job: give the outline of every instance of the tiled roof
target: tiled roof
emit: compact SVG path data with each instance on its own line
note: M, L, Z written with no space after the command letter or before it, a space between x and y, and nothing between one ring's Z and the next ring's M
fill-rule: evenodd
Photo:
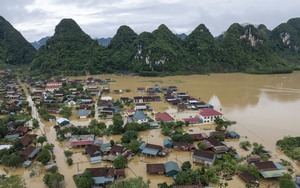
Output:
M33 146L29 146L25 148L20 154L20 155L28 157L36 148Z
M161 120L164 121L174 121L174 119L166 112L162 113L158 113L156 114L156 118Z
M223 115L223 114L213 109L209 108L205 108L201 109L200 115L205 117L210 116L219 116Z
M124 147L122 146L117 145L113 145L111 148L111 152L113 152L118 153L116 152L121 153L122 153L124 149Z
M114 168L110 167L101 167L99 168L87 168L86 170L91 172L91 176L94 177L105 177L109 176L114 177Z
M213 160L215 156L215 155L214 153L202 150L195 150L193 155L193 159L196 155L196 157L201 157L207 159Z
M146 165L147 169L147 173L153 174L160 173L164 173L165 171L165 165L162 163L158 163L160 164L148 164Z
M89 145L91 146L86 146L85 150L88 155L92 156L95 152L100 151L100 147L95 145Z
M274 163L273 161L267 161L263 162L257 162L253 164L259 169L257 170L263 171L274 170L278 169Z
M148 148L152 149L161 150L163 149L163 147L159 145L149 144L147 143L145 147Z

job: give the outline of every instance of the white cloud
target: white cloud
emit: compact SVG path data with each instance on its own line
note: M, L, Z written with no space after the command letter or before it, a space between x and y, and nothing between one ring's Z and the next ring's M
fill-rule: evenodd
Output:
M191 0L187 1L181 0L86 0L11 0L9 1L0 1L0 11L4 17L30 41L37 40L45 36L52 35L55 27L62 18L73 18L82 28L86 33L93 37L104 37L113 36L120 25L128 25L138 33L145 31L152 31L158 27L162 23L166 24L173 32L180 33L182 32L189 33L199 24L204 23L212 33L214 35L218 35L229 27L234 22L242 23L265 24L270 30L279 24L286 21L291 18L300 16L300 1L292 0L242 0Z

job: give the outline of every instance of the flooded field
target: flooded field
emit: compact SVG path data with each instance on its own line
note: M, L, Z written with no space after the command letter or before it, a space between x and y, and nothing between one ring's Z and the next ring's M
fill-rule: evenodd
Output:
M299 136L300 132L300 72L296 72L292 74L275 75L222 74L179 76L157 78L120 76L112 75L99 75L100 79L110 78L117 81L110 83L110 90L118 90L131 89L131 92L125 93L118 95L112 94L108 95L116 99L120 97L131 97L145 94L136 92L137 87L152 87L156 84L163 86L175 85L183 92L187 92L192 96L199 98L214 105L217 110L221 110L227 119L237 121L237 124L229 128L238 132L242 136L240 140L247 140L263 144L266 148L274 153L273 159L287 158L283 154L276 149L276 141L286 135ZM112 163L107 162L91 165L85 155L83 155L81 150L74 150L75 154L72 157L75 165L68 167L63 151L69 149L68 144L59 144L55 141L56 137L54 128L53 127L54 123L42 122L45 123L45 130L48 140L55 145L54 152L56 156L56 161L59 167L59 172L65 175L66 187L76 187L71 177L75 174L82 173L85 168L105 166L111 166ZM146 163L164 163L167 161L175 161L180 164L187 160L191 161L191 152L184 152L172 151L168 157L162 158L148 158L141 156L135 156L129 163L129 168L125 170L127 177L141 176L146 180L150 180L152 187L157 187L158 183L165 182L172 183L174 179L159 175L148 175L146 172ZM42 181L44 175L37 176L30 178L28 170L5 168L12 174L22 174L26 181L26 186L34 188L45 187ZM140 132L140 136L144 141L156 144L162 145L164 137L158 128L150 131ZM168 111L172 116L172 108L165 102L153 102L149 105L157 112ZM195 125L184 129L191 129L195 133L208 131L206 129L213 129L213 126L203 126ZM238 147L239 141L226 141L227 145L236 147L239 154L245 156L250 153L243 150ZM244 187L244 183L237 177L228 182L230 187ZM72 123L79 125L87 125L90 120L77 120L73 112ZM104 143L110 140L120 141L121 135L115 136L103 137ZM275 187L271 182L265 181L261 187ZM191 115L188 113L182 113L179 118ZM0 171L4 171L4 167L0 165ZM298 171L298 165L294 164L295 169ZM194 164L192 168L198 168Z

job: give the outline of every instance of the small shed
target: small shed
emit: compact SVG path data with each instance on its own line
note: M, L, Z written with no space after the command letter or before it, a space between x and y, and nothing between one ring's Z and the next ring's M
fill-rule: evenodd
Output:
M66 125L70 123L68 119L66 118L59 118L56 120L59 125L62 126Z
M227 134L227 135L229 138L238 139L240 138L240 135L234 131L229 131Z
M169 139L164 139L163 143L164 145L164 147L168 148L172 148L173 146L173 141Z
M29 167L32 163L32 161L28 160L26 160L22 165L23 168L25 168Z
M171 177L177 175L180 170L178 164L172 161L168 161L170 162L165 163L165 174L167 177Z
M158 122L149 122L149 126L154 128L159 126Z

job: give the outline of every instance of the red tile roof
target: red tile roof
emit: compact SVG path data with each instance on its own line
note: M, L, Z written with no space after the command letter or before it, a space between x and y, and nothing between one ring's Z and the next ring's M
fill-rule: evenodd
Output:
M157 119L168 122L169 121L174 121L174 119L166 112L162 113L157 113L156 116Z
M211 116L219 116L223 115L223 114L213 109L209 108L203 108L199 114L204 117Z

